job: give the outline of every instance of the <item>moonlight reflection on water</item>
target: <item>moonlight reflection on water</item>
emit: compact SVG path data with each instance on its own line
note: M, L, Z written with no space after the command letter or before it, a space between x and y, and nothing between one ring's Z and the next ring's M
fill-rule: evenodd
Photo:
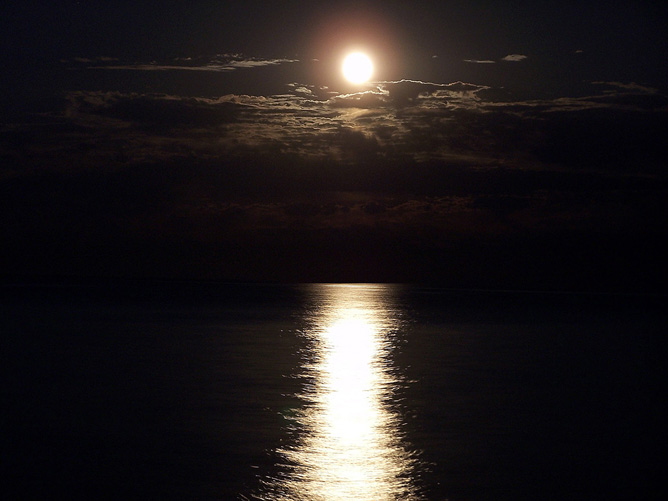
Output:
M294 419L300 433L294 445L277 450L283 462L281 474L267 482L266 491L259 499L310 500L366 500L421 499L412 477L417 460L409 451L401 433L402 419L395 401L395 391L403 384L390 358L400 324L400 312L392 303L393 287L386 285L318 285L309 290L317 304L307 315L307 329L302 332L312 346L300 370L308 382L300 396L305 405Z

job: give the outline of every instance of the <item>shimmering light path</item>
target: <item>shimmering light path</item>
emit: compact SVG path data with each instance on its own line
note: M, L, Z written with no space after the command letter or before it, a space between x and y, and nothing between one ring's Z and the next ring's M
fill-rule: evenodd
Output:
M302 333L311 342L312 350L305 356L301 374L308 382L301 397L305 404L295 418L296 429L302 430L294 446L282 448L278 452L285 462L282 474L268 481L260 499L289 500L370 500L421 499L412 477L417 462L401 434L401 419L394 396L402 382L391 362L390 356L400 325L400 313L392 304L393 287L386 285L315 285L308 291L315 298L315 307L310 311L306 330Z

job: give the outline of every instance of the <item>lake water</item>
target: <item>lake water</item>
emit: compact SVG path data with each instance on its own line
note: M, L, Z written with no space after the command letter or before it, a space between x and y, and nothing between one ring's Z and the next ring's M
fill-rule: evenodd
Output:
M15 491L21 497L85 499L342 500L652 499L661 498L664 436L662 414L666 320L663 297L468 291L383 284L240 285L128 282L63 286L6 285L1 288L3 435L4 492Z

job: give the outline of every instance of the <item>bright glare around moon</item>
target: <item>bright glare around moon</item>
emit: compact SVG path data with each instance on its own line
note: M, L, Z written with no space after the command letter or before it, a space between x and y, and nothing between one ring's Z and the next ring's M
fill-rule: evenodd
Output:
M344 60L342 69L345 78L352 83L356 84L360 84L368 81L372 74L373 70L373 63L369 57L362 53L351 53Z

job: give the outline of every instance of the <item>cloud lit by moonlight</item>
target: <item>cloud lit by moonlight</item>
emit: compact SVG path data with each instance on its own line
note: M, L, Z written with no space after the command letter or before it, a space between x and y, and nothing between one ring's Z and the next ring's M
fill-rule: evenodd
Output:
M350 82L356 84L360 84L369 80L373 72L373 64L370 58L366 55L362 53L356 52L357 53L352 53L345 57L342 68L344 77Z

